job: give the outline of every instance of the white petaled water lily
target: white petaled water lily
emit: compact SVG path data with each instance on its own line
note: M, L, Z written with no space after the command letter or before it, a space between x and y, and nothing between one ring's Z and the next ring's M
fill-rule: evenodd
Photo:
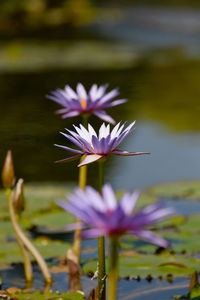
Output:
M117 149L119 145L126 137L129 134L135 123L135 121L125 128L125 123L121 125L121 121L111 130L109 125L102 124L100 128L98 134L90 124L88 124L88 130L80 123L79 127L74 125L75 131L73 131L66 129L68 133L61 132L64 136L80 149L74 149L67 146L59 145L55 144L55 146L59 147L72 152L76 153L76 155L71 157L65 158L56 162L62 162L69 161L80 158L81 156L86 155L82 162L78 165L79 167L93 162L98 160L110 154L124 156L133 156L137 155L150 154L147 152L130 152L124 151Z

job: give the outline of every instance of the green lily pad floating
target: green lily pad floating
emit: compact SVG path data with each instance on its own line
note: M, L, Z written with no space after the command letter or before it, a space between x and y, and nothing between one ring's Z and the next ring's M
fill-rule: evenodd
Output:
M125 277L129 276L134 277L139 276L143 278L147 277L149 274L153 277L157 277L161 276L165 277L170 274L175 277L187 276L193 273L197 269L199 264L199 270L200 268L200 261L195 258L185 258L180 256L170 255L136 255L130 256L120 255L119 262L119 277ZM84 264L83 269L84 272L87 273L91 271L95 272L97 267L97 261L91 260Z
M185 198L189 199L194 200L200 199L200 181L179 181L181 182L166 183L155 186L148 190L155 196L160 197L179 198Z
M23 213L23 217L32 217L33 214L37 212L38 213L44 214L55 211L53 210L58 208L55 201L58 199L64 199L67 194L72 191L72 185L56 184L34 184L30 185L26 183L24 188L25 200L25 210ZM1 198L0 205L0 220L9 218L8 208L5 190L1 190L0 193Z
M53 293L49 292L44 294L39 293L41 292L36 292L34 293L17 293L10 296L15 296L17 300L85 300L84 295L82 292L70 293L72 294L67 293L63 293L61 294L57 293Z
M65 257L67 252L67 250L71 248L71 246L69 243L65 243L60 241L54 241L47 239L36 239L32 241L33 244L45 259L55 257ZM23 260L21 253L21 252L17 243L18 242L12 241L14 242L6 242L2 244L1 243L0 254L0 259L1 263L9 264L14 262L15 263L22 262Z

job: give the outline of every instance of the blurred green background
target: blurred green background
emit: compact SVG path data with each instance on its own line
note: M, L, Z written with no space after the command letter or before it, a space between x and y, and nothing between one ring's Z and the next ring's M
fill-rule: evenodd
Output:
M68 84L75 88L78 81L82 82L88 89L95 82L99 84L109 83L109 88L120 87L120 98L128 98L128 103L107 111L117 120L137 120L136 129L120 148L132 151L151 151L151 156L143 158L112 158L107 162L106 179L112 182L115 187L132 189L136 187L144 187L161 182L185 179L199 179L200 169L199 155L200 149L200 83L200 2L195 0L181 1L115 1L65 0L61 1L45 0L0 0L0 132L1 136L0 157L1 167L7 150L12 148L15 164L17 177L23 177L26 181L76 181L78 172L75 162L55 166L54 161L65 157L71 154L55 147L54 143L70 144L58 133L66 127L71 128L73 123L78 123L81 119L70 119L62 120L54 112L59 106L44 97L50 91ZM94 163L89 169L89 182L96 184L96 166ZM97 129L101 122L92 117L91 122Z

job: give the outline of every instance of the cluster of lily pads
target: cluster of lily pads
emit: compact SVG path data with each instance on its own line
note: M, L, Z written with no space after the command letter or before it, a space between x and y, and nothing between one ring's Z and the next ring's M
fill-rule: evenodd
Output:
M132 273L131 265L137 266L137 258L128 258L120 257L119 248L121 237L129 233L136 237L163 248L169 248L172 237L175 233L169 235L165 232L165 240L145 228L154 225L173 216L175 212L170 208L166 208L162 201L156 202L140 210L135 209L136 203L140 195L140 191L126 192L117 201L117 196L109 183L104 184L104 162L110 155L131 156L147 154L149 152L130 152L118 149L119 145L131 132L136 122L131 122L130 125L120 122L115 125L115 121L103 110L123 103L126 103L126 99L113 100L118 94L117 88L108 93L106 93L107 86L98 87L95 83L87 93L82 84L78 84L76 92L67 86L52 93L47 97L63 106L58 112L65 118L81 115L83 124L75 125L73 130L67 128L65 132L61 132L67 140L77 147L72 148L68 145L55 145L74 154L57 162L71 161L75 159L79 160L79 187L75 188L74 192L67 195L67 201L61 200L57 201L58 206L75 216L77 220L75 224L68 225L68 230L75 229L73 248L68 250L67 258L79 265L81 249L81 238L98 238L98 265L93 261L86 263L83 268L84 273L92 269L98 277L98 289L96 299L105 299L114 300L117 296L117 284L119 276L128 276ZM33 280L32 264L29 255L29 251L40 267L46 283L52 283L52 277L45 261L35 245L25 235L19 224L21 214L24 209L23 180L19 179L16 184L11 151L8 151L2 174L2 179L7 195L10 218L15 232L17 241L23 256L26 281L29 282ZM190 268L185 267L187 263L186 259L181 258L177 260L169 259L168 263L165 258L160 257L156 260L159 265L159 272L166 270L172 265L180 273L179 268L184 268L185 274L190 274L195 270L196 260L190 262ZM99 166L99 191L95 190L92 186L87 185L87 169L88 165L96 162ZM92 113L106 122L113 124L113 128L103 122L98 131L87 120ZM106 271L105 258L105 237L108 237L110 248L108 257L109 267ZM144 257L140 255L143 262L146 266L154 265L154 256ZM125 265L130 264L129 270L118 270L118 264L122 258ZM125 243L125 247L130 252L130 245ZM140 274L148 271L137 269ZM108 280L108 289L105 288ZM80 289L78 284L75 289ZM144 247L152 247L145 244ZM160 194L159 189L155 192ZM168 194L170 189L166 188ZM157 270L153 269L156 275ZM197 278L194 285L198 282Z

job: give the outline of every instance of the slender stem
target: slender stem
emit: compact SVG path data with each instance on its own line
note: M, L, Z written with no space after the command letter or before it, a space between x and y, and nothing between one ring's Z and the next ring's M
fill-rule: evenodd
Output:
M30 259L28 254L19 236L15 226L15 222L13 220L13 215L10 210L10 206L12 205L11 194L11 190L9 187L7 190L7 196L9 205L9 209L11 221L16 234L16 238L19 246L22 252L22 254L24 262L24 267L25 277L27 282L31 282L33 280L32 267Z
M118 272L118 237L116 236L111 236L110 239L110 250L109 269L109 282L108 299L110 300L114 300L116 299L117 291Z
M105 263L105 241L104 237L99 237L98 240L98 300L104 300L105 298L106 284L106 280Z
M101 193L104 182L104 162L100 161L98 162L99 166L99 193Z
M101 300L105 300L106 296L106 279L105 260L105 240L103 236L98 238L98 299ZM102 187L104 183L104 169L103 171L104 164L103 162L99 162L99 191L101 194Z
M81 239L80 232L81 234L81 229L76 229L74 234L73 251L76 256L77 256L79 262L80 259L81 245ZM87 177L87 165L80 167L79 172L79 189L80 187L83 191L86 185ZM88 117L85 115L83 115L82 122L84 127L87 127L88 121ZM85 158L85 154L83 157L82 155L80 162ZM82 222L78 219L75 221L78 223Z
M78 259L79 260L80 260L81 244L81 236L80 238L81 229L77 229L75 230L74 239L73 250ZM86 186L87 172L87 165L80 167L79 174L79 187L84 190L85 186ZM82 222L78 219L75 221L78 223ZM81 159L81 162L85 157L84 155Z
M50 283L52 282L52 279L46 263L38 251L32 244L29 240L25 235L17 222L12 202L12 195L10 194L9 198L8 196L9 211L13 226L17 235L20 240L24 245L30 252L33 256L37 262L40 268L45 280L45 282Z
M25 277L27 282L32 282L33 280L32 266L31 263L28 253L25 248L23 244L17 234L16 235L17 241L22 252L23 257L24 261L24 267Z

